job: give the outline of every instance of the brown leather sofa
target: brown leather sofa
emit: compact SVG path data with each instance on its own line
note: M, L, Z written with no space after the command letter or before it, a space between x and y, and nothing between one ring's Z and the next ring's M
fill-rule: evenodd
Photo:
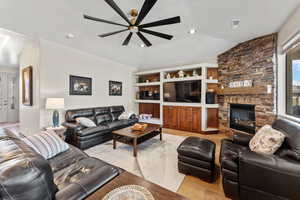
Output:
M249 142L253 136L242 134L235 134L232 140L225 139L222 142L220 158L223 186L226 197L236 200L300 200L300 192L299 188L300 184L300 125L296 123L283 119L277 119L272 126L275 129L280 131L286 135L286 138L281 148L273 155L263 155L252 152L249 148Z
M105 142L112 139L112 131L127 127L132 125L138 122L137 116L133 115L128 119L119 119L119 117L125 110L123 106L110 106L112 107L107 107L87 108L83 109L67 110L65 116L65 123L63 124L67 129L67 136L66 141L71 144L81 149L86 149L91 147ZM77 117L85 117L90 119L96 123L97 127L92 127L88 128L80 125L75 122Z
M83 199L119 175L124 170L106 163L98 159L90 157L80 150L72 146L66 151L48 160L44 159L41 155L38 154L18 137L11 133L0 131L0 199L4 200L79 200Z

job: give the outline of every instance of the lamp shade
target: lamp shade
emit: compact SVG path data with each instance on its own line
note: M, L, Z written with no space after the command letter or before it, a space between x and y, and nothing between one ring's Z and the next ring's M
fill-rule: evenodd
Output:
M64 107L64 98L47 98L46 103L46 109L63 109Z

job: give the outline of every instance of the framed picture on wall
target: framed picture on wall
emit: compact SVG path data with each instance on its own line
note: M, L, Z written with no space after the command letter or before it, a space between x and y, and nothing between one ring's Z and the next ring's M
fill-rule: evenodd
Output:
M33 104L33 85L32 70L32 66L31 66L24 68L22 71L22 104L26 106L32 106Z
M70 75L69 86L69 94L72 95L92 95L92 78L76 76Z
M109 95L112 96L122 96L122 82L113 81L109 81Z

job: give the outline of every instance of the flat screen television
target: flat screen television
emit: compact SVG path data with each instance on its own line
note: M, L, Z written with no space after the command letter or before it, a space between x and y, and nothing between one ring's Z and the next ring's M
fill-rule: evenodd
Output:
M195 103L201 103L201 80L195 80L197 81L192 81L174 82L164 83L163 92L164 101L167 102L176 102Z

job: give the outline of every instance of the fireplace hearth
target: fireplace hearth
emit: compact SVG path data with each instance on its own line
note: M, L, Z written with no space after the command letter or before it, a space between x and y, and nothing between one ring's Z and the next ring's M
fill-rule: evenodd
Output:
M247 132L248 133L255 134L256 127L255 112L255 107L254 105L242 104L230 104L230 128L235 129L241 131Z

